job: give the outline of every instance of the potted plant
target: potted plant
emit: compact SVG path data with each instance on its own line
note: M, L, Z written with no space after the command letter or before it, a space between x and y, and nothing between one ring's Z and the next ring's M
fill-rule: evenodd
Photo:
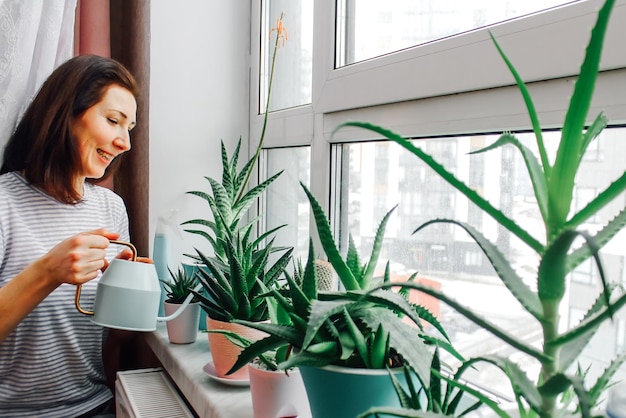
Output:
M269 317L265 299L257 297L274 286L290 258L292 249L273 247L273 235L285 225L264 232L260 232L258 217L248 220L249 210L262 194L283 171L279 172L248 190L249 182L263 145L267 120L266 111L260 140L255 153L239 170L240 139L231 157L227 153L225 146L221 143L222 167L222 182L206 176L211 188L211 192L197 191L187 192L206 200L213 219L194 219L184 222L183 225L194 225L200 229L185 229L190 233L201 235L209 241L213 254L209 256L197 249L197 254L187 255L198 262L199 278L203 289L194 293L207 315L208 338L216 373L219 377L226 378L225 373L230 369L240 350L221 334L211 332L212 328L222 330L227 329L237 333L244 333L249 339L258 338L258 331L230 322L236 319L251 321L265 321ZM287 33L280 17L277 23L275 41L266 108L268 110L275 62L278 49L286 39ZM229 377L235 379L247 379L247 369ZM283 252L274 262L275 252Z
M269 295L288 313L289 321L281 324L235 321L266 332L269 336L253 343L242 352L231 371L245 366L251 360L268 351L287 344L294 349L288 359L279 364L280 369L299 368L303 376L313 416L353 417L375 405L399 405L395 392L387 371L388 367L397 368L398 378L403 379L402 364L409 364L428 384L430 364L435 343L459 357L447 340L445 332L435 317L423 307L409 303L401 294L384 290L367 293L376 283L374 272L380 253L386 224L394 209L390 210L379 225L368 262L362 266L353 243L344 261L332 237L326 215L315 198L306 187L302 185L310 201L322 245L342 284L348 290L337 292L318 292L314 250L311 244L301 286L287 274L287 294L283 295L278 289L270 289ZM423 331L422 320L432 324L444 338L433 337ZM315 389L315 381L321 381L321 393ZM382 281L389 281L388 267Z
M475 152L485 152L501 146L514 146L523 156L545 229L545 237L535 237L448 171L428 154L400 135L382 127L360 122L350 122L340 125L362 127L378 133L408 150L429 166L439 175L527 245L539 254L539 263L536 274L536 290L525 283L494 243L469 224L452 219L435 219L417 227L415 234L433 223L450 223L463 228L477 243L490 261L502 282L542 328L543 341L537 347L501 329L443 293L417 283L385 283L380 288L398 286L422 291L441 300L475 323L521 352L535 359L541 366L539 376L527 376L512 359L488 354L468 360L469 365L484 362L492 364L504 371L511 384L520 416L549 418L570 415L588 417L592 415L615 373L626 359L625 355L616 357L595 382L590 380L576 366L584 348L602 324L626 304L626 296L617 287L609 285L603 271L598 250L620 231L626 222L626 209L622 209L617 216L595 233L581 230L582 224L626 190L626 172L578 212L572 207L574 184L585 150L607 125L607 119L602 113L586 125L608 22L615 0L607 0L599 11L563 125L556 155L551 164L543 142L542 131L532 100L523 81L494 38L493 42L513 75L524 99L536 137L539 159L511 133L504 133L494 144ZM568 274L591 256L600 274L603 289L578 324L565 329L559 327L559 309L564 298ZM380 410L376 412L399 416L424 416L413 410L387 411ZM505 411L495 408L497 416L508 416ZM583 239L580 246L574 245L576 239Z
M410 367L404 366L404 376L407 383L406 389L394 374L390 374L402 408L378 407L372 408L356 418L363 418L385 416L425 416L414 411L441 414L439 415L428 415L428 417L445 416L464 417L469 416L484 404L495 410L499 409L496 402L485 395L476 388L463 383L462 375L464 371L471 367L471 362L465 362L452 377L447 369L442 363L437 349L434 354L431 369L429 385L425 385L421 382L421 386L414 385L414 375L419 382L419 378Z
M260 350L257 357L251 359L247 364L239 363L242 368L247 368L249 376L250 389L254 418L296 417L310 418L311 414L307 395L300 371L295 367L280 369L279 365L288 359L292 348L289 344L284 342L266 350ZM268 304L271 324L290 325L291 321L288 312L274 298L268 298ZM245 349L255 342L236 334L228 331L219 331L235 344ZM303 271L302 263L294 263L294 273L291 282L300 287L302 283ZM315 269L322 272L322 275L329 274L326 267ZM286 289L282 288L277 291L283 295ZM286 269L283 274L288 275Z
M177 311L191 293L198 283L196 276L185 271L180 266L176 272L168 268L171 279L170 281L160 280L165 287L166 297L164 304L165 315L171 315ZM172 320L166 322L168 337L171 343L180 344L185 344L194 342L197 337L198 323L200 315L200 306L195 297L191 302L179 316Z

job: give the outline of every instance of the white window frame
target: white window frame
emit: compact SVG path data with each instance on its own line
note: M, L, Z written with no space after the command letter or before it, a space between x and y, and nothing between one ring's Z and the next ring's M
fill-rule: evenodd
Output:
M375 138L370 132L357 129L343 129L333 134L334 129L345 120L361 120L383 125L403 135L419 137L528 129L530 125L524 104L511 76L489 37L489 30L493 33L530 88L543 128L559 127L562 122L596 14L603 0L587 0L428 44L335 69L335 1L316 1L314 7L314 31L312 104L270 113L265 148L301 145L311 145L311 189L327 210L330 204L331 188L331 144ZM604 110L612 124L626 124L626 54L623 49L626 36L626 0L617 0L609 23L591 115ZM253 0L251 15L251 63L250 150L255 150L264 118L258 115L259 87L261 0Z

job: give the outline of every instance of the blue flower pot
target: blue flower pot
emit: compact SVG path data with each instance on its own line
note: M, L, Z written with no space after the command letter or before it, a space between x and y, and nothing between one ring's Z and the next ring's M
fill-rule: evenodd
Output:
M373 407L401 407L388 370L377 370L350 368L335 366L316 367L303 366L299 367L307 393L313 418L353 418ZM393 372L398 380L406 387L406 380L402 369L395 369ZM420 387L419 382L415 381L416 388Z

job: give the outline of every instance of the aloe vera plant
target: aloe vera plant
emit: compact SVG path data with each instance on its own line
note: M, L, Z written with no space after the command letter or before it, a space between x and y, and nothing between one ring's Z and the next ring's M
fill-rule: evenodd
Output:
M321 206L305 185L301 184L311 204L318 233L325 252L346 290L337 292L318 292L314 248L310 245L308 258L300 284L287 274L288 290L286 296L274 287L267 293L288 316L288 320L280 323L252 323L246 320L237 322L266 332L269 337L253 343L244 349L230 372L234 372L253 359L266 352L288 344L297 351L278 366L284 369L303 365L310 366L339 365L348 367L373 368L399 367L404 362L410 364L423 382L428 382L430 375L429 369L434 350L432 346L436 344L458 358L463 359L451 345L445 331L434 315L422 306L410 303L400 294L384 290L365 293L375 287L374 272L381 250L386 225L395 208L391 209L381 221L376 233L372 250L367 262L362 265L355 246L351 245L345 260L341 256L330 231L328 220ZM422 321L428 322L437 330L441 338L429 335L422 329ZM389 282L389 269L387 265L382 282ZM405 318L411 321L413 325L406 323Z
M420 328L422 321L415 308L401 296L393 292L381 291L365 296L360 292L338 292L318 293L313 249L310 245L309 254L301 286L291 276L287 276L288 292L284 295L276 289L271 289L267 296L273 298L281 309L288 314L288 320L277 323L256 323L248 321L234 321L266 332L269 336L251 344L243 350L230 372L234 372L259 356L286 345L294 349L288 359L277 365L281 370L304 365L312 366L339 365L350 367L381 368L399 365L393 362L392 354L401 356L427 378L432 353L416 329L402 320L400 313L411 319ZM436 320L424 311L426 319Z
M194 190L187 193L201 198L207 202L211 211L213 219L199 218L186 221L181 225L193 225L200 226L200 229L185 229L185 232L200 235L208 240L217 258L223 263L227 264L227 240L235 241L239 237L244 237L249 230L252 223L244 224L243 221L247 215L252 204L256 202L259 196L282 174L282 170L246 192L249 175L258 156L252 158L238 171L239 154L241 143L240 139L231 157L229 157L223 142L221 144L222 166L222 182L210 177L205 177L210 184L211 193Z
M266 301L262 296L270 289L277 286L278 280L291 258L292 248L285 249L279 258L270 265L269 258L274 249L271 242L265 246L261 246L263 236L251 242L247 236L234 242L226 237L226 265L222 266L214 259L206 256L201 252L197 252L204 267L199 269L199 278L203 291L191 290L200 302L202 307L212 319L227 322L237 319L255 321L263 321L268 319L270 314Z
M394 286L420 290L441 300L481 327L489 331L513 347L537 360L541 366L539 376L529 377L510 359L496 356L484 356L471 360L490 363L503 370L510 380L521 416L550 418L572 413L560 399L573 395L577 401L575 413L588 418L617 369L624 363L624 355L615 359L596 382L585 382L581 374L572 372L583 349L601 325L626 304L626 296L607 284L597 252L626 224L626 208L595 233L581 231L581 224L614 200L626 187L626 173L624 173L581 210L575 212L572 207L574 183L585 150L607 125L607 118L601 113L587 127L587 120L608 22L615 0L607 0L599 11L562 128L560 140L554 163L550 162L543 139L541 126L531 97L522 79L493 36L493 42L513 76L522 94L533 128L539 153L539 159L511 133L504 133L494 144L476 152L485 152L503 146L513 146L522 154L545 228L545 237L535 237L447 170L431 156L400 135L382 127L363 122L348 122L337 127L350 126L365 128L383 136L407 149L501 225L538 253L540 258L535 291L526 284L495 245L469 224L451 219L434 219L418 227L415 233L435 223L451 223L464 229L477 243L490 261L499 277L513 295L541 326L544 338L539 349L501 329L443 293L418 283L382 284L382 288ZM567 275L589 257L594 257L604 289L579 323L567 330L559 330L559 308L564 298ZM411 411L402 416L445 416L444 414L424 415ZM576 238L583 238L583 245L573 248ZM507 416L501 411L497 411L499 416Z
M439 350L436 350L432 360L429 385L420 381L421 386L415 385L412 376L415 372L409 367L404 365L404 372L407 389L402 385L395 375L390 375L400 402L402 409L387 407L374 407L360 415L356 418L363 418L383 416L388 417L403 417L407 411L424 411L443 414L444 416L465 417L485 404L496 410L500 410L495 401L486 396L478 390L462 382L463 373L473 365L471 361L465 361L453 376L444 374L444 368L439 356ZM421 379L417 375L418 382Z
M181 267L175 272L168 267L169 275L170 273L171 280L160 280L164 285L166 289L167 298L165 302L178 304L182 304L198 283L198 280L195 274L188 273Z
M283 225L264 232L257 231L258 217L247 221L251 207L267 189L283 172L278 172L259 184L248 189L252 173L263 146L269 112L266 110L260 139L254 154L239 171L240 138L230 158L222 140L221 144L222 175L221 182L211 177L205 177L211 188L210 192L196 190L187 192L206 201L211 212L212 218L198 218L185 221L181 225L193 225L194 229L185 229L185 232L205 237L209 242L214 255L210 256L196 249L197 254L186 254L206 267L200 268L200 280L203 290L194 293L209 316L215 320L229 321L233 319L256 320L267 320L269 313L265 301L257 296L274 286L290 258L292 249L272 246L274 235ZM276 32L266 106L269 110L271 90L277 53L280 46L284 44L287 34L282 22L282 14L271 33ZM269 265L271 253L283 251L277 261Z

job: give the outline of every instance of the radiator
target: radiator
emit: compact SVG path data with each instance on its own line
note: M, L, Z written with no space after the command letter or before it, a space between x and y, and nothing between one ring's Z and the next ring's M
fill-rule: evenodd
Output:
M158 368L118 372L115 385L116 397L116 418L193 418L194 416L176 390L174 386L164 372Z

